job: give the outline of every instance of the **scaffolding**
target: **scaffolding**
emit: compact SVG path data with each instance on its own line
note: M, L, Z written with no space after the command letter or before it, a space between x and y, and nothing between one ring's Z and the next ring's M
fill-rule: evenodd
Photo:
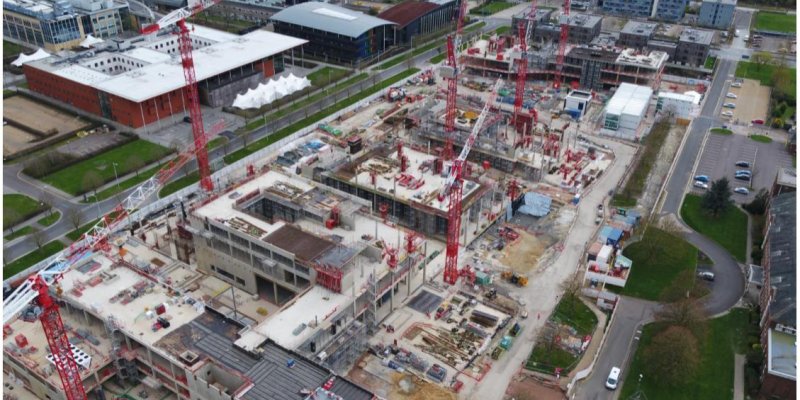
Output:
M126 381L137 383L140 379L138 370L133 357L126 357L128 353L127 349L123 348L119 333L119 326L116 320L113 316L109 316L105 323L105 327L111 343L111 353L117 373L116 376L122 387L122 383Z

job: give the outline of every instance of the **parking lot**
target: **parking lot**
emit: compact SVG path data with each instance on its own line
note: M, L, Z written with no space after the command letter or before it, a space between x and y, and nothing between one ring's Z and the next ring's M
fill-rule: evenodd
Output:
M722 107L719 114L722 118L735 124L748 124L755 120L766 120L767 116L770 94L770 88L761 85L759 81L748 79L736 79L735 82L740 83L742 87L736 87L730 84L726 85L726 89L725 94L733 94L737 98L730 98L726 96L722 101L722 104L733 103L735 108Z
M770 188L780 167L792 167L792 161L791 157L784 147L784 143L777 141L770 143L758 143L743 135L724 135L709 133L694 175L706 175L713 181L727 176L732 188L743 186L750 189L750 195L733 194L733 199L738 203L745 203L752 200L760 188ZM751 163L752 182L734 179L734 175L736 170L747 169L734 165L738 161L745 161ZM706 190L692 186L691 191L696 194L701 194Z

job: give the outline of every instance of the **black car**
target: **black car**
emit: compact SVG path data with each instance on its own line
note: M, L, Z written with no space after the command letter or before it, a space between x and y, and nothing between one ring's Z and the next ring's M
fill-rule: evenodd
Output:
M737 167L750 168L751 166L750 162L744 161L737 161L735 164Z
M183 122L189 123L193 122L192 121L190 116L186 116L183 118Z

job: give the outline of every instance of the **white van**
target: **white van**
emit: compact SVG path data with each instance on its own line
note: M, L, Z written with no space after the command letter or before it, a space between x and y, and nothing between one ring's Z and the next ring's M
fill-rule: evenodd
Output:
M612 368L607 379L605 384L606 388L613 390L617 388L619 377L621 370L617 367L612 367Z

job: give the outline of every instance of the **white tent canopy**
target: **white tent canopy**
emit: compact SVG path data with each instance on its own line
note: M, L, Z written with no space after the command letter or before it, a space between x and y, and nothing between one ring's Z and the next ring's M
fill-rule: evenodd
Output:
M97 44L103 43L104 42L102 39L96 38L89 34L80 44L80 46L86 48L90 48Z
M276 80L272 80L265 84L260 84L254 89L249 89L246 93L238 95L234 101L232 106L240 109L257 108L270 103L285 96L310 86L310 81L305 77L301 78L291 74L287 77L281 76Z
M11 63L13 66L20 67L25 63L42 59L46 58L51 55L42 49L40 47L35 53L28 55L21 53L17 59Z

